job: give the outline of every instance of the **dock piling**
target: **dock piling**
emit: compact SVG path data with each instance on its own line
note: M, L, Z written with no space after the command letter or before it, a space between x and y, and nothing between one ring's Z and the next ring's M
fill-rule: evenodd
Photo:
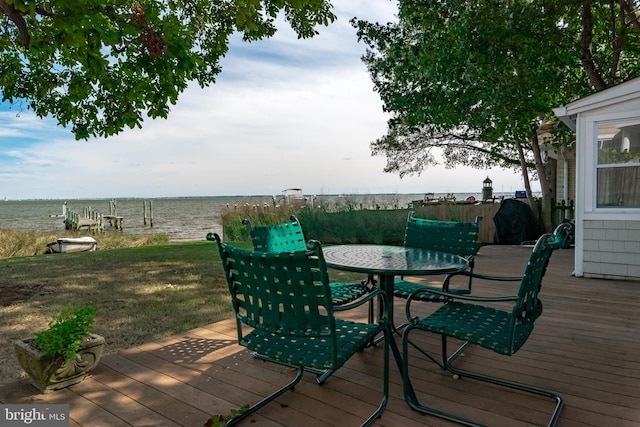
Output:
M153 205L151 200L147 201L146 199L144 202L143 200L143 225L147 225L147 217L149 217L150 222L150 226L153 227Z
M121 231L123 230L123 216L118 216L117 211L117 203L115 199L112 199L109 203L109 215L103 215L104 220L108 220L111 227L115 227Z

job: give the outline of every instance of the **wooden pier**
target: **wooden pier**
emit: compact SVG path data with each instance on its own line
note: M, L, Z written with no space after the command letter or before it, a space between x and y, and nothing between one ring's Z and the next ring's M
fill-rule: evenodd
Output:
M67 209L66 215L64 219L65 227L68 230L89 230L95 232L99 232L104 230L104 224L101 215L89 207L84 209L82 214Z
M104 231L106 223L115 228L122 231L124 218L117 215L117 206L115 200L111 200L109 204L109 214L103 214L94 210L90 207L85 207L82 213L80 213L67 209L66 201L63 207L64 222L66 230L72 230L76 231L83 230L87 230L95 232L100 232Z
M95 232L102 232L108 227L114 228L123 232L124 226L124 217L118 214L117 201L113 199L109 201L109 208L108 213L104 213L94 210L90 207L85 207L81 213L68 209L67 202L63 202L62 215L50 215L50 217L64 217L65 229L77 231L82 230L87 230ZM153 200L143 200L143 221L144 225L154 226Z

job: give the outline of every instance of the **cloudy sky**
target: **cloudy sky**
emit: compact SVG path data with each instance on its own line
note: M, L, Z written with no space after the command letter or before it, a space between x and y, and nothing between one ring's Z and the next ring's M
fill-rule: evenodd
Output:
M355 16L374 21L386 22L394 20L396 2L389 0L334 0L334 11L339 17L329 28L321 27L319 36L309 40L298 40L290 29L282 26L274 38L249 44L234 38L216 84L204 90L195 85L182 94L177 105L173 106L168 119L146 120L142 129L126 130L116 137L76 142L73 135L51 119L40 120L28 112L19 113L5 104L0 104L0 196L12 199L46 198L51 199L86 198L255 195L278 195L284 188L299 187L307 194L339 194L452 192L461 193L481 192L483 179L490 176L495 192L512 192L523 188L522 179L515 172L498 169L487 171L464 168L452 170L432 166L419 176L401 178L383 172L385 158L371 156L369 144L385 133L387 120L361 57L366 47L358 41L348 19Z

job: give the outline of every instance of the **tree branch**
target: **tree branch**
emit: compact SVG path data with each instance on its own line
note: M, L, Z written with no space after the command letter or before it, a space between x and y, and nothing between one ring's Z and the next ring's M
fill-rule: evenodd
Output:
M584 1L583 6L582 21L583 21L582 44L581 61L591 83L597 91L603 90L607 87L606 84L597 70L595 65L592 51L593 27L593 18L590 1Z
M0 0L0 10L15 24L19 34L20 42L24 48L28 49L30 45L30 36L27 29L27 25L21 12L16 9L13 4L9 4L4 0Z
M608 79L608 86L615 84L616 79L619 69L620 60L623 50L623 44L625 40L626 29L628 25L625 21L624 16L624 10L619 11L620 28L618 32L612 31L612 63ZM615 29L616 15L612 6L611 11L611 28Z
M43 15L41 16L53 17L56 15L55 13L49 10L47 10L41 7L36 7L35 10L38 14Z
M640 32L640 22L637 9L634 9L633 5L627 0L622 0L621 3L624 10L628 15L630 19L630 23L636 30L636 31Z

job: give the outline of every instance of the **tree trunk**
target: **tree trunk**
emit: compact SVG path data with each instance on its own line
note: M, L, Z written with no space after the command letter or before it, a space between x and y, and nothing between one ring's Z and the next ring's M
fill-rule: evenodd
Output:
M530 182L528 169L528 165L524 154L524 150L522 145L520 141L515 141L521 165L523 180L528 201L536 218L538 218L538 212L535 201L532 194Z
M543 164L538 140L537 132L536 131L531 139L531 146L535 164L540 183L542 196L541 197L541 208L540 221L544 232L551 232L553 228L551 217L553 198L551 184L549 178L545 172L545 165Z
M592 52L593 30L593 17L590 2L586 1L583 3L582 18L583 29L581 37L581 60L586 73L592 86L598 91L605 90L607 86L596 66Z

